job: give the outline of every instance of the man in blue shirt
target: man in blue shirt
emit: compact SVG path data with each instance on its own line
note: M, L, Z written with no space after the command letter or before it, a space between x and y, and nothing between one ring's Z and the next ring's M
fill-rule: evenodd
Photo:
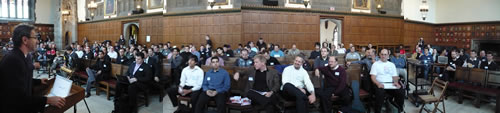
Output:
M392 62L395 64L397 72L399 76L404 78L404 79L406 82L408 78L407 78L406 61L405 57L402 55L401 55L399 51L395 51L393 52L394 56L391 57L390 60Z
M272 58L273 57L277 58L280 57L284 57L284 55L283 51L280 50L279 45L275 45L273 52L272 50L270 54Z
M427 81L429 71L432 64L433 58L432 59L432 55L429 54L429 50L430 49L426 48L424 50L424 55L422 55L419 59L422 65L422 67L424 75L424 79L426 79Z
M213 69L211 69L205 73L205 76L203 80L202 89L203 92L200 94L198 102L196 103L195 112L196 113L201 113L205 111L204 107L208 102L210 99L214 99L216 103L218 113L226 113L226 97L225 93L229 90L230 86L230 78L228 72L222 68L219 67L219 59L216 55L209 60L211 60L210 65L211 65Z

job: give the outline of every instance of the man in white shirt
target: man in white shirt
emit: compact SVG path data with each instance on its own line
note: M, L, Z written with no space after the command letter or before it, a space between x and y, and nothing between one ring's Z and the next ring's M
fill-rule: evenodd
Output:
M296 105L296 109L298 113L307 113L308 111L308 104L314 103L316 99L314 91L314 87L311 81L307 72L303 67L302 69L302 64L304 63L304 59L301 57L297 56L294 61L294 64L285 68L282 75L282 85L281 89L286 99L291 98L295 98Z
M191 98L191 104L196 106L196 102L199 94L200 94L200 90L203 82L204 73L202 69L198 66L196 65L198 61L197 60L197 56L192 55L189 57L188 64L189 66L183 69L181 74L180 83L178 87L169 88L167 91L168 94L173 106L175 107L179 104L177 100L177 95L186 96L192 97Z
M110 49L107 51L110 51L106 54L112 59L116 59L118 57L118 53L113 50L115 49L111 48L107 48Z
M78 58L82 58L84 53L82 49L83 49L81 45L77 45L77 51L74 52L77 54Z
M391 62L388 61L389 53L387 49L383 49L380 53L380 60L375 62L371 67L371 69L370 73L372 82L376 85L377 88L375 88L376 103L380 103L375 105L375 113L380 113L381 109L382 106L381 106L384 101L386 93L394 97L398 108L401 110L402 107L404 103L404 92L401 88L401 86L399 83L399 77L395 66L396 65ZM389 88L391 87L396 87L394 88Z

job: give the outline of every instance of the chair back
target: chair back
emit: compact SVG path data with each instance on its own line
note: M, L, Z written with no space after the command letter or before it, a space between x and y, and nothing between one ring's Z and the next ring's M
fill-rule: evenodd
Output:
M346 71L347 75L348 85L351 85L351 82L349 81L355 81L353 80L360 81L360 77L362 69L361 70L361 66L360 64L356 64L354 65L350 65L349 69L348 67Z
M121 77L122 73L122 65L121 64L111 63L112 65L111 72L111 76L113 77L117 77L115 76L120 75Z
M475 83L480 83L481 85L485 85L486 75L487 75L486 70L477 68L472 68L471 70L470 68L469 80L470 82Z
M128 75L126 75L129 68L129 66L123 65L122 64L121 75L126 76Z
M171 76L171 64L167 63L163 63L162 66L162 74L160 75L164 76L169 77Z
M500 86L500 71L490 71L489 69L488 73L486 85L489 86Z
M434 88L438 88L442 89L439 97L438 98L440 102L443 98L444 98L446 90L448 86L448 82L443 81L437 78L435 78L430 89L429 88L428 93L434 96L436 96L434 92L435 91Z
M468 81L469 76L470 72L469 68L459 67L457 67L455 71L455 80L460 81L460 80L464 81Z

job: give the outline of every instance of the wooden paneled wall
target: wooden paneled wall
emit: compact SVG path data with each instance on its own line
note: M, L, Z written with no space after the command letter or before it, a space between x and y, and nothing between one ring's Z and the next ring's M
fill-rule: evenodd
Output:
M202 44L206 44L205 38L206 34L210 36L213 43L213 47L221 47L225 44L230 44L232 48L236 48L241 41L242 30L241 21L242 20L241 13L225 13L221 14L211 14L184 16L180 16L164 17L163 21L164 35L162 42L170 41L174 45L181 46L179 45L193 44L197 46L197 47Z
M344 19L343 31L344 35L343 34L342 42L347 45L352 42L354 45L361 45L365 46L370 43L375 46L380 45L397 45L403 42L402 36L403 32L402 28L404 23L402 19L390 18L377 17L357 16L345 16Z
M84 37L87 37L89 41L91 44L95 41L101 42L105 40L110 40L114 42L117 41L122 33L122 27L121 21L115 20L111 21L107 21L99 22L92 23L78 24L78 44L82 44Z
M423 38L425 43L428 44L434 45L435 44L434 41L435 37L433 34L433 25L418 23L405 22L404 24L404 28L403 43L405 46L410 46L410 52L414 50L417 43L421 36Z
M246 10L242 11L243 17L243 35L241 43L245 44L249 41L257 41L261 37L268 43L283 45L287 48L291 48L292 44L296 44L299 49L311 50L314 49L314 43L319 41L319 24L320 19L318 14L310 13L279 12L273 11L258 11Z
M138 40L137 40L139 44L144 44L148 45L148 47L152 44L156 44L166 42L168 41L164 41L164 37L163 18L162 16L154 16L156 17L151 17L143 18L139 19L139 35ZM150 42L146 42L146 37L149 36L150 36Z
M164 16L160 15L133 19L121 19L78 24L78 42L81 43L84 37L88 37L91 42L96 41L100 42L104 40L116 41L122 33L122 24L131 21L139 21L139 31L140 29L138 43L147 45L170 42L177 46L189 44L194 44L198 46L205 43L204 35L210 35L215 47L219 47L225 44L229 44L235 49L239 43L245 44L249 41L257 41L260 36L268 43L284 45L289 49L294 42L300 50L312 50L314 43L319 41L320 33L319 26L320 22L320 18L337 17L343 19L343 37L342 42L347 45L350 43L365 46L371 42L374 46L381 45L396 45L403 44L413 50L419 38L422 36L427 44L463 47L464 43L456 44L446 43L442 41L436 41L436 38L449 38L451 37L436 36L437 31L441 28L460 27L479 26L479 30L472 30L469 32L479 33L489 33L489 37L499 39L500 29L499 24L469 24L447 25L436 25L421 23L410 22L399 18L367 16L343 15L333 15L314 13L273 11L249 10L242 10L241 12L225 13L204 14L180 16ZM473 36L457 37L460 39L475 39L488 38L487 34L484 36L471 34ZM146 43L146 36L151 36L151 42ZM491 30L487 30L485 26L490 26ZM486 30L481 30L484 25ZM462 30L457 33L467 32Z

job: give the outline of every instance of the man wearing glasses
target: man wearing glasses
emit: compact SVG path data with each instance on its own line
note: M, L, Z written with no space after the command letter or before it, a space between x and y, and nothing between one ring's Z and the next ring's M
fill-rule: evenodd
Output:
M0 113L28 113L43 112L46 104L60 108L62 108L65 104L65 99L60 97L53 96L51 97L47 97L40 95L33 95L33 86L43 84L47 84L47 79L33 79L33 70L35 66L39 68L39 64L36 63L34 64L31 57L33 57L28 53L35 51L38 41L35 36L35 30L34 26L26 24L21 24L16 26L14 30L12 39L14 46L13 50L6 54L0 62L0 91L3 93L0 93Z
M375 62L372 66L371 69L370 73L372 82L376 85L377 88L375 88L376 103L383 103L385 98L386 94L390 95L395 98L395 101L398 106L398 107L401 111L404 103L404 92L401 88L401 86L399 83L399 77L397 72L396 67L393 63L388 61L389 54L387 49L383 49L380 53L380 60ZM376 104L375 107L375 113L380 113L382 105L383 104Z

